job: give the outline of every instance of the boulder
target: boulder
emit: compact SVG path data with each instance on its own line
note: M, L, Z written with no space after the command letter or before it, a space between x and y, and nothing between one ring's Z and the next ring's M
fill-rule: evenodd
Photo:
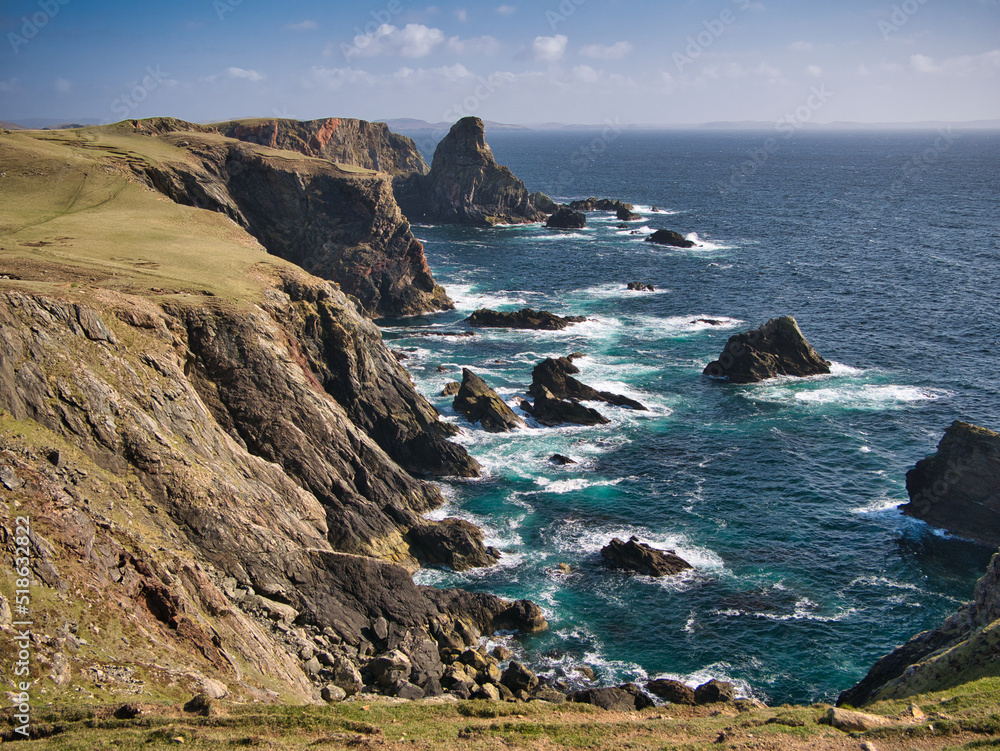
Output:
M503 432L519 427L525 427L525 424L483 379L464 368L461 387L453 402L454 409L464 415L471 422L479 422L485 431L492 432Z
M589 426L609 423L610 421L596 410L585 406L576 401L565 400L555 397L550 390L543 386L536 395L532 410L533 415L538 422L545 426L552 427L568 423Z
M630 712L653 705L648 696L642 695L645 699L642 703L643 707L637 706L637 696L633 691L623 688L606 687L602 688L588 688L571 693L568 697L569 701L590 704L611 711Z
M530 195L530 203L536 210L545 214L552 214L560 207L548 196L541 192L535 192Z
M642 219L641 215L635 213L624 206L620 206L616 211L616 216L619 221L627 222L628 221L634 221Z
M753 383L780 375L803 377L830 373L830 363L819 355L805 338L795 319L788 315L779 318L771 319L757 329L730 337L718 360L712 362L702 371L708 376L727 379L733 383Z
M640 282L629 282L627 285L627 289L630 291L645 291L654 292L656 288L652 285L651 285Z
M466 520L455 518L447 518L440 521L417 523L407 531L403 538L410 544L410 551L421 560L431 565L442 565L457 571L494 565L500 558L500 554L495 548L484 546L482 530Z
M334 660L331 670L332 674L332 683L340 688L349 696L356 694L363 690L364 686L362 677L356 665L344 656L337 656Z
M694 242L686 239L683 235L671 230L659 229L645 239L649 242L657 244L683 248L688 248L696 246Z
M915 517L960 536L972 539L994 548L1000 546L1000 433L961 421L955 421L945 432L937 447L936 453L921 460L906 475L906 485L910 501L902 506L903 513Z
M563 704L567 702L567 695L552 687L547 685L539 685L535 690L531 692L531 701L543 701L555 704Z
M728 703L735 701L735 688L732 683L712 679L696 688L694 693L696 704Z
M562 357L558 358L548 358L537 365L532 372L532 383L528 390L529 394L537 396L542 388L547 388L552 395L560 399L572 399L586 401L601 401L616 406L621 406L637 410L645 411L647 407L636 401L624 396L605 391L599 391L573 378L573 374L579 373L579 369L572 362L573 357Z
M562 466L577 464L577 462L569 457L561 454L553 454L549 459L550 462L557 465Z
M487 226L541 221L544 216L533 204L529 193L522 182L506 167L498 164L485 138L485 124L478 117L465 117L455 123L435 149L430 171L427 175L416 174L396 179L393 185L396 199L403 212L411 222L438 223Z
M401 650L392 650L378 656L369 663L368 668L374 680L384 688L390 687L400 681L407 681L413 667L410 660Z
M477 327L545 330L562 330L574 323L582 322L586 320L584 316L559 316L547 311L536 311L530 308L526 308L515 312L500 312L481 308L464 320L471 326Z
M616 537L601 550L601 554L613 567L625 569L656 577L676 574L694 568L672 551L662 551L639 542L636 537L632 537L627 543Z
M561 207L546 220L545 227L552 229L582 229L586 227L586 218L584 214L565 207Z
M517 661L511 661L507 669L503 671L500 683L516 694L519 691L532 691L539 683L538 677L521 663Z
M345 699L347 695L345 691L335 684L331 683L322 687L321 692L321 696L324 701L332 703L341 701Z
M695 690L683 683L679 681L668 679L657 679L646 683L645 688L651 693L671 703L686 705L696 705Z
M840 708L831 707L821 721L845 732L862 732L890 726L894 724L890 719L882 716L848 710Z
M458 394L458 393L461 388L461 383L455 381L451 381L446 384L441 393L441 396L448 397L453 397Z

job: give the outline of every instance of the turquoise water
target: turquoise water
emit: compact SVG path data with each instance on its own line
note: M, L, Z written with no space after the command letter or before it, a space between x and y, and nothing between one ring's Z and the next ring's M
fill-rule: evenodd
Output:
M586 231L556 233L536 225L488 229L418 226L431 267L458 305L457 311L392 323L384 328L391 347L405 351L417 386L463 433L459 439L486 468L482 479L441 483L450 503L436 515L457 515L478 523L504 555L498 567L469 572L421 571L417 581L531 598L544 607L552 629L520 643L521 654L537 671L578 678L571 667L586 662L607 682L669 676L692 683L719 676L770 702L829 700L863 676L874 660L918 631L934 626L970 594L992 551L901 516L906 470L931 450L954 418L1000 428L998 380L1000 241L997 133L802 134L755 167L751 156L769 133L594 133L491 133L493 152L529 185L562 200L597 194L636 203L640 236L619 229L613 214L590 213ZM594 405L612 421L604 427L531 428L497 436L465 423L437 393L466 366L483 376L514 407L539 360L577 352L582 382L639 399L648 413ZM733 334L783 314L794 315L817 350L836 364L830 376L739 386L703 378L701 371ZM462 318L483 305L505 311L527 306L589 318L562 332L478 331L476 338L414 337L411 329L463 330ZM656 547L675 549L695 570L667 581L622 575L602 567L598 550L612 538L634 534ZM699 246L685 251L644 243L643 236L660 227L687 233ZM547 461L552 453L567 454L579 464L558 468ZM629 280L654 284L654 293L626 292Z

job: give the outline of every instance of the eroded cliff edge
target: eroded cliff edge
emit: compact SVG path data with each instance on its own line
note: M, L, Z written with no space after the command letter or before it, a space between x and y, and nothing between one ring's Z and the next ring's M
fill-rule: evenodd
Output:
M371 677L365 668L376 653L397 647L414 656L410 687L440 692L438 646L476 645L480 631L544 628L541 612L530 603L414 586L409 573L424 561L464 568L496 560L477 529L457 520L427 521L420 515L443 503L438 488L409 474L405 466L436 474L474 475L477 464L456 444L381 341L378 330L336 286L266 254L254 238L222 214L175 204L126 175L119 157L60 137L0 136L0 170L5 174L0 212L0 536L6 554L22 520L29 520L37 686L56 693L73 689L109 696L148 691L158 696L204 690L253 698L316 699L320 682L359 690ZM102 143L148 165L147 140ZM0 628L11 628L11 599L0 600Z

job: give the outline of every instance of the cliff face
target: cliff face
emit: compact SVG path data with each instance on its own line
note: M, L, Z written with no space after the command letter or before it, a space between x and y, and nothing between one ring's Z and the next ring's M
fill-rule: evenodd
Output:
M396 176L427 173L428 168L411 138L394 133L384 124L346 118L329 118L320 120L300 121L282 119L272 120L244 120L221 123L208 126L228 137L277 149L297 151L308 156L319 157L340 164L351 165Z
M269 252L303 267L311 273L336 282L373 317L398 317L454 307L443 289L435 283L420 244L397 205L392 190L391 175L426 169L408 138L395 137L384 127L358 121L238 121L217 126L199 126L165 118L128 122L112 128L146 134L183 151L176 158L129 161L130 169L177 203L223 212L255 236ZM220 138L212 128L242 139ZM371 171L376 167L384 167L388 172Z
M466 117L456 123L436 148L429 174L396 180L395 189L397 200L410 221L487 226L541 221L545 218L532 204L530 195L523 184L507 167L497 164L485 139L485 125L478 117Z
M881 700L906 698L920 693L942 690L981 678L1000 675L996 657L1000 650L1000 552L992 558L984 576L977 583L972 600L937 628L920 634L877 662L862 681L839 696L838 703L859 706Z
M902 507L903 512L961 536L976 540L992 547L1000 547L1000 434L990 430L956 420L946 431L938 445L936 453L921 460L905 476L910 501Z
M409 475L406 466L440 474L475 474L477 467L463 449L444 440L449 433L382 343L377 328L334 286L263 252L254 239L219 214L180 206L120 175L121 160L108 149L138 154L150 144L138 136L81 147L72 135L0 137L0 227L0 541L6 550L28 524L37 679L57 699L60 691L152 691L173 697L202 689L256 698L316 699L318 681L360 687L366 662L391 645L423 656L412 677L434 688L438 645L475 644L480 631L544 627L538 608L485 595L434 591L415 586L409 575L423 561L463 568L495 561L477 529L459 520L428 521L420 515L443 502L438 489ZM210 180L199 185L205 200L240 211ZM0 630L11 628L11 590L0 590Z

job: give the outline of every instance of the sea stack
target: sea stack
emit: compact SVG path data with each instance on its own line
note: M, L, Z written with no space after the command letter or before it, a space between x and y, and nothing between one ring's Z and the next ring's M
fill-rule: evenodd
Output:
M961 421L954 421L938 444L936 453L921 460L906 474L906 485L910 501L902 506L903 513L915 517L960 536L972 539L995 548L1000 546L1000 433Z
M733 383L753 383L780 375L785 375L802 377L830 373L830 362L822 358L807 341L793 317L784 316L779 318L771 319L757 329L730 337L718 360L711 362L702 372L708 376L727 379Z

